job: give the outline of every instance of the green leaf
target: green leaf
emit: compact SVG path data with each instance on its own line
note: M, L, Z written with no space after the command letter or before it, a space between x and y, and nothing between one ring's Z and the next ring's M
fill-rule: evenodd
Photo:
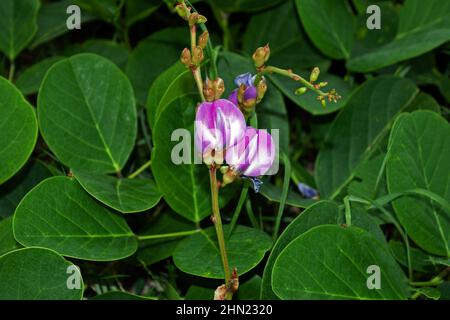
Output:
M271 282L273 267L277 258L283 249L293 240L313 227L325 224L333 224L340 225L345 222L343 207L339 207L337 203L329 201L319 201L309 207L299 216L292 221L281 235L275 244L264 270L261 295L261 299L277 299L277 296L272 292ZM352 225L361 228L369 232L382 244L387 247L382 231L366 211L359 207L353 207L351 211Z
M239 289L236 295L237 300L258 300L260 295L261 285L261 277L257 275L254 275L253 277L243 283L239 285Z
M397 115L407 107L416 95L418 90L410 80L388 76L382 76L368 81L359 87L351 96L345 109L340 112L329 131L324 144L319 153L316 163L316 180L319 191L322 198L336 198L345 186L354 178L356 168L369 159L387 134L390 127Z
M16 176L0 187L0 217L7 217L12 215L20 201L33 187L46 178L52 175L48 168L44 164L39 161L34 161L29 165L22 169Z
M48 72L42 84L38 98L38 115L42 135L50 148L60 160L67 166L99 173L119 172L127 160L134 146L137 128L137 120L133 90L128 80L118 67L108 60L94 54L78 54L55 64Z
M283 249L276 261L273 268L272 281L273 291L282 299L406 299L408 295L408 285L407 280L401 270L387 250L369 233L360 228L352 227L345 228L333 225L322 225L311 229L298 237ZM380 289L369 289L367 283L372 273L367 271L368 267L376 264L380 269Z
M157 77L150 88L146 105L148 122L151 128L153 128L162 111L169 103L183 95L190 93L194 94L198 92L192 74L191 70L187 69L182 63L178 61L172 66Z
M52 249L65 256L88 260L101 261L108 261L121 259L131 255L137 250L137 240L123 218L117 214L111 212L93 200L74 179L63 177L53 177L43 181L25 196L17 208L14 217L14 234L17 241L26 247L33 246L40 246Z
M411 265L414 270L425 273L431 273L435 271L435 269L430 259L432 257L419 249L415 248L410 248ZM398 262L405 267L408 267L408 263L405 245L401 242L393 240L389 241L389 247L392 251L393 255Z
M26 248L16 250L8 253L0 257L0 295L0 299L5 300L81 300L83 293L83 283L80 273L80 288L76 288L72 289L68 287L69 277L75 273L68 273L69 267L74 265L69 262L52 250L41 248Z
M197 222L211 214L211 199L207 166L200 163L194 163L194 150L193 136L195 113L195 109L198 102L198 95L185 95L173 101L162 111L153 131L153 139L155 147L152 151L152 171L158 186L169 206L175 211L191 221ZM236 190L235 185L231 185L221 190L219 199L222 207L233 196ZM174 157L183 156L190 160L190 164L182 163L178 164L172 163L172 152ZM187 135L171 137L175 129L187 129L183 133ZM183 146L183 151L178 149Z
M394 40L383 46L374 48L373 50L361 55L352 56L346 67L352 71L361 72L368 72L406 60L420 55L433 49L450 40L450 17L448 13L450 10L450 3L437 0L431 0L426 2L418 0L407 0L404 5L400 13L399 26Z
M228 97L236 87L234 80L238 75L243 74L249 72L253 74L255 73L255 68L250 58L241 55L233 52L227 51L223 51L219 53L217 64L218 72L220 76L223 80L225 85L225 92L224 97Z
M207 278L220 279L224 277L223 268L220 253L218 248L217 239L214 226L197 233L185 239L177 246L173 257L175 265L183 272L194 275ZM241 276L258 265L263 258L265 254L270 248L272 244L271 238L266 234L256 229L238 225L226 243L228 254L230 268L237 268L239 275ZM224 225L224 233L227 234L228 230L228 226Z
M29 95L34 94L38 92L42 81L49 68L57 62L64 58L56 55L55 57L50 57L36 63L30 67L20 74L15 83L18 89L25 95Z
M190 286L184 298L186 300L213 300L215 288L212 288L195 285L191 285L193 286Z
M387 180L390 193L397 193L416 188L428 190L440 196L450 202L450 191L449 187L450 181L450 127L446 120L435 113L430 111L417 111L410 114L403 114L395 123L390 136L387 166ZM408 234L420 247L429 252L437 255L450 256L450 214L437 204L428 198L413 196L408 196L397 199L392 204L402 225L408 230Z
M111 23L115 23L120 17L121 2L124 1L110 0L74 0L74 3L80 6L83 10L88 12L102 19L107 22Z
M127 27L131 26L137 22L147 17L157 10L159 6L164 2L160 0L132 0L130 1L126 1L125 6L125 18Z
M12 218L11 217L3 220L0 220L0 256L15 249L20 248L20 246L16 241L14 237L13 230L12 222Z
M108 175L91 173L86 171L73 170L74 175L80 184L88 193L101 202L114 209L123 213L128 213L141 212L149 209L153 207L158 203L162 196L153 180L146 178L133 179L123 178L118 178Z
M250 57L256 49L269 43L271 51L270 59L268 63L283 68L291 68L295 70L309 68L326 62L326 59L312 46L308 42L299 20L298 16L295 11L295 6L293 1L285 1L285 3L270 10L253 15L249 22L243 37L243 49Z
M282 188L278 187L274 185L268 181L264 181L259 192L260 194L269 200L275 202L280 202L282 192ZM299 193L289 190L286 200L286 204L294 207L305 208L312 204L316 202L316 200L303 198Z
M38 130L35 112L33 108L24 98L18 89L17 89L6 79L0 77L0 97L2 97L0 101L0 130L2 137L0 140L0 184L6 181L22 168L30 156L36 143Z
M450 281L445 281L447 282L442 283L438 288L440 292L440 299L443 300L450 300Z
M342 221L337 204L330 201L320 201L310 206L300 215L290 223L278 239L273 248L265 267L261 287L261 299L277 299L277 296L273 293L271 283L273 267L278 256L287 245L298 236L302 234L313 227L324 224L338 224Z
M325 54L335 59L348 59L353 45L354 29L354 18L346 1L324 0L296 0L297 8L303 25L313 43Z
M32 39L37 30L37 14L41 3L37 0L2 0L0 3L0 50L12 61L27 45Z
M67 27L67 18L69 17L66 12L68 7L73 4L73 0L63 0L56 2L44 2L39 11L37 18L38 29L30 47L33 49L39 45L49 41L65 33L70 31ZM87 12L83 11L81 15L81 24L94 20L95 16Z
M83 43L82 50L86 52L97 54L106 58L115 63L120 69L124 70L126 66L128 59L129 53L127 49L122 45L110 40L102 39L90 39Z
M136 256L138 260L148 265L158 262L167 258L171 257L177 245L184 238L180 236L176 237L163 237L164 234L171 234L186 231L195 230L196 228L195 224L170 211L159 215L159 216L149 222L149 227L141 232L140 236L153 235L161 235L161 237L149 240L141 240L139 243L139 249Z
M386 155L384 152L367 161L363 162L360 166L355 169L355 179L351 181L348 187L348 194L366 199L375 199L380 196L383 196L387 194L387 188L385 179L384 168L382 168ZM384 170L380 174L380 170Z
M207 0L214 6L226 12L250 12L267 9L281 2L281 0L237 0L239 1L233 0Z
M130 55L128 63L126 67L126 72L133 85L138 103L145 105L149 88L158 76L177 61L178 61L182 50L189 45L189 36L186 28L168 28L157 32L140 42Z

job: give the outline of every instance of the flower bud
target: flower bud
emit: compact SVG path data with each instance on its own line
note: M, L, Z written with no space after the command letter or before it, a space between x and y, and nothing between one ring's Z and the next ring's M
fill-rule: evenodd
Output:
M297 89L296 88L295 95L302 95L307 92L307 88L306 87L302 87Z
M215 100L220 99L223 94L225 90L225 87L223 79L219 77L213 81L214 94L214 98Z
M209 37L209 33L206 31L199 36L198 42L199 46L203 49L205 49L207 45Z
M318 84L319 88L323 88L328 85L328 82L321 82Z
M320 74L320 69L317 67L315 67L312 71L310 77L310 82L313 83L317 80Z
M257 88L257 103L259 103L264 97L267 90L267 84L265 80L263 78L258 84L256 90Z
M194 12L190 14L188 19L189 25L191 27L197 24L206 23L207 20L205 16L201 15L196 12Z
M203 93L206 100L206 101L211 102L215 100L215 95L214 90L213 83L211 80L207 79L204 81L203 88Z
M237 176L234 172L227 167L227 171L223 172L222 184L220 185L225 186L229 184L230 184L236 180Z
M179 3L175 6L175 10L177 13L182 19L187 20L187 15L190 10L186 10L187 8L185 4L183 3Z
M200 46L196 46L193 50L192 59L192 64L199 66L204 59L204 55L203 50Z
M265 64L268 60L270 56L270 49L268 43L266 46L257 48L252 56L253 61L256 68L260 68L265 65Z
M318 191L313 188L301 182L299 182L297 186L299 191L305 198L312 199L317 199L318 197Z
M180 57L180 61L188 68L190 67L191 63L192 63L190 50L188 48L184 48L182 52Z
M323 108L327 107L326 106L326 100L324 99L322 99L321 102Z

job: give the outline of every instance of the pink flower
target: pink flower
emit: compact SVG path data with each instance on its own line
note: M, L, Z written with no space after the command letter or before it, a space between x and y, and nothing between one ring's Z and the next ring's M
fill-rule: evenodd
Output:
M214 164L222 164L223 162L225 149L237 144L244 136L246 125L244 117L240 110L231 102L225 99L220 99L212 102L203 102L199 107L197 111L195 125L195 144L196 148L202 155L204 163L209 165Z
M272 137L266 130L249 127L248 126L242 139L236 144L227 149L225 157L226 161L229 166L231 171L236 175L251 177L257 177L265 174L269 170L273 163L275 158L275 145Z

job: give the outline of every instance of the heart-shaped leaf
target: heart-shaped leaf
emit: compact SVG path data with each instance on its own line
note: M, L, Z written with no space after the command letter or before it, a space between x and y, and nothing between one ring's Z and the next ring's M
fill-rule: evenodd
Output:
M299 236L283 249L274 264L272 278L272 286L275 293L282 299L406 299L408 295L408 282L402 271L386 248L382 245L368 232L356 227L344 227L333 225L323 225L313 228ZM375 289L368 286L372 283L371 277L379 277L380 287Z
M224 273L220 253L218 247L217 238L214 227L210 227L197 234L192 235L180 242L175 251L173 257L175 265L184 272L201 277L219 279L224 277ZM239 225L234 230L229 239L226 243L230 268L236 268L240 276L257 266L271 246L272 244L271 238L265 233L255 229ZM228 234L228 226L224 225L224 233Z
M118 178L108 175L91 173L84 171L74 170L73 172L77 180L86 191L99 201L114 209L123 213L141 212L149 209L155 206L159 201L162 196L153 180L146 178L133 179L123 178Z
M5 300L81 300L83 293L83 282L79 269L52 250L41 248L27 248L15 250L0 257L0 295L0 299ZM70 277L74 277L73 283L70 282Z
M26 247L35 246L40 246L55 250L62 255L82 259L100 261L108 261L122 259L134 253L137 248L137 240L123 218L117 214L111 212L92 199L75 180L67 177L53 177L45 180L37 186L25 196L17 208L14 217L14 234L17 241Z
M440 196L450 202L450 126L445 119L433 112L427 111L417 111L410 114L403 114L395 123L390 137L387 167L387 180L390 193L396 193L419 188L428 190ZM416 196L409 196L394 200L393 206L398 217L403 226L408 230L408 235L420 246L427 251L439 255L450 256L450 214L430 199Z
M0 130L1 134L0 145L0 184L12 177L26 162L30 156L36 143L38 130L35 112L31 105L27 102L19 91L6 79L0 77Z
M38 116L42 135L50 148L62 162L68 166L99 173L119 172L127 160L133 148L136 136L137 126L137 120L133 90L128 80L118 67L108 60L94 54L79 54L56 63L48 72L42 84L38 99Z

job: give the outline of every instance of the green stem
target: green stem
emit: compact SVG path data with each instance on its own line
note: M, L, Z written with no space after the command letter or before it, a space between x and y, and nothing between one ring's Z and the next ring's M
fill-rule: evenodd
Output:
M197 229L193 230L178 232L162 234L148 235L137 236L137 239L141 241L145 240L158 239L164 238L179 237L185 236L197 233L201 231L201 229Z
M224 275L225 283L227 286L230 282L231 273L230 272L227 254L225 241L222 223L219 206L218 195L218 187L216 175L216 169L213 165L209 171L210 175L210 179L211 195L213 216L214 220L214 224L217 235L220 253L224 271Z
M255 216L250 199L247 199L246 204L246 211L249 219L251 223L253 228L258 229L259 227L258 222Z
M231 222L229 226L229 230L227 238L228 239L230 238L233 232L238 219L242 210L242 207L247 196L248 192L248 185L244 185L241 192L240 197L232 218Z
M276 240L278 236L282 218L283 213L287 197L290 180L291 172L291 164L289 159L287 155L283 153L281 155L281 159L283 160L285 168L284 176L283 187L281 195L280 202L274 228L273 237L274 240Z
M145 170L151 166L151 160L149 160L140 167L135 171L128 176L128 179L133 179L143 172Z
M352 222L351 214L351 210L349 198L347 195L344 199L345 217L346 224L349 228L351 226Z
M200 67L196 67L192 69L191 68L193 76L196 83L199 94L201 98L202 103L203 102L206 100L203 93L203 83L201 75Z
M290 70L287 70L272 66L266 66L260 74L262 75L268 73L274 73L279 74L300 82L306 87L321 96L327 96L328 94L318 89L312 84L308 81L299 75L294 73ZM257 80L256 83L258 82Z
M10 82L13 82L15 71L15 61L13 60L11 60L10 65L9 76L8 78Z
M429 281L421 282L410 282L410 285L418 287L424 287L435 286L439 285L444 282L444 279L447 274L449 271L449 269L447 268L442 271L436 276Z

